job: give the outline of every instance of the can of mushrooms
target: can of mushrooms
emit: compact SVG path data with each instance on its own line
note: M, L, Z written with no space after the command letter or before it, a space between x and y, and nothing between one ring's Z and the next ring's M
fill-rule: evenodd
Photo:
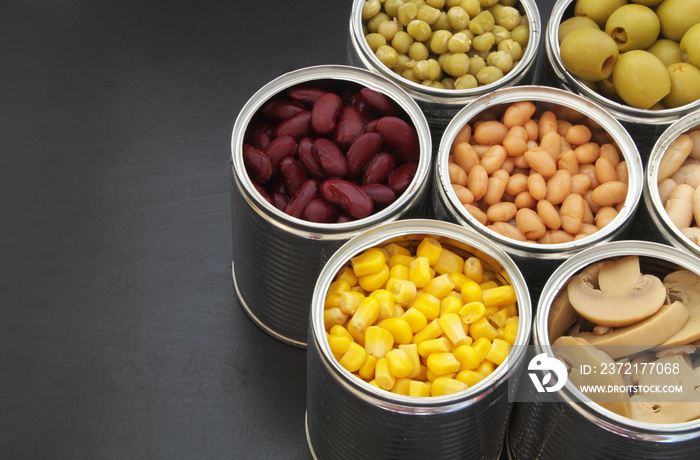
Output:
M328 65L304 68L286 73L266 84L248 100L239 113L233 128L231 145L232 271L234 287L240 304L254 323L279 341L302 348L306 346L311 296L316 279L331 254L350 238L380 223L407 217L422 217L427 213L432 146L428 124L418 105L397 85L369 71L347 66Z
M437 220L407 219L377 226L348 241L331 257L318 278L311 307L311 322L307 355L307 397L306 430L310 451L315 459L356 459L360 458L411 459L435 458L446 459L478 458L495 460L500 457L511 406L508 394L521 367L523 354L530 337L531 311L528 288L518 269L508 255L482 236L456 225ZM464 310L464 300L470 296L472 306L479 304L461 283L479 288L476 279L482 283L481 300L490 305L488 284L498 291L509 290L513 296L496 302L508 302L501 308L489 308L475 316ZM390 267L384 282L375 282L379 275L364 274L375 259ZM409 267L415 265L417 273L421 260L426 263L426 275L434 271L433 283L417 283L423 276L414 276ZM398 364L403 354L413 357L407 367ZM364 315L377 302L382 302L375 315ZM349 272L358 273L361 293ZM363 299L355 310L350 299L355 297ZM334 300L341 288L340 309ZM498 359L490 355L499 349L503 351ZM432 314L425 308L429 303L436 308ZM437 285L447 288L440 293L434 290ZM398 324L404 324L405 332L399 332ZM464 360L468 352L475 360ZM471 268L480 266L478 276ZM477 353L487 352L482 360ZM407 259L414 261L402 268ZM405 280L400 272L409 273ZM447 280L454 279L461 287Z
M700 356L697 350L700 340L700 268L696 257L684 251L654 242L627 240L600 244L575 255L560 266L549 279L540 297L533 325L533 357L528 364L529 380L523 379L509 428L507 443L510 459L606 458L627 459L650 458L696 458L700 442Z
M643 204L640 208L639 225L633 229L633 234L641 237L672 245L700 257L700 111L695 111L675 122L664 131L653 147L645 173L643 195Z

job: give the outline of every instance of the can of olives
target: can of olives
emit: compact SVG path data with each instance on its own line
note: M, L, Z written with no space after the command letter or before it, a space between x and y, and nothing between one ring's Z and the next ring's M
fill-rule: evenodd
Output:
M404 90L381 76L362 69L339 65L329 65L303 68L286 73L266 84L249 99L238 115L233 128L231 148L232 270L234 287L240 304L252 321L269 334L282 342L302 348L306 346L309 312L314 284L326 261L344 242L363 231L380 223L411 216L418 217L426 215L429 204L429 187L428 183L432 148L431 137L427 122L419 107ZM412 178L403 192L392 204L366 217L341 223L318 223L295 217L283 211L262 196L248 173L243 156L244 145L254 127L263 122L262 108L265 103L282 95L291 87L318 84L322 87L368 88L386 96L398 106L412 124L418 137L419 159Z
M569 379L561 389L553 393L539 393L527 379L523 379L519 389L528 396L520 396L515 404L508 431L506 445L510 459L579 459L602 458L630 459L649 458L696 458L700 442L700 419L669 423L648 421L656 415L661 415L672 406L660 403L644 416L631 409L628 416L620 415L613 406L604 407L593 400L594 396L586 397ZM662 281L670 273L678 270L691 272L700 277L700 268L694 255L659 243L634 240L625 240L602 244L578 253L559 266L546 283L538 303L533 323L533 354L542 353L557 355L552 346L552 339L567 330L570 320L566 320L560 303L555 306L556 300L573 277L603 261L616 260L630 256L638 256L638 268L644 276L654 275ZM614 378L627 379L641 370L634 367L633 355L626 361L611 361L618 363L620 371L602 372ZM690 355L689 366L698 366L694 351ZM682 353L695 350L692 346L687 350L675 350ZM599 365L596 372L600 373L604 366ZM697 407L699 402L685 403ZM625 362L633 364L627 369ZM570 345L588 347L592 345Z
M519 13L521 21L527 21L527 39L519 39L525 44L511 68L499 79L470 88L457 89L431 84L427 79L407 78L401 74L407 66L411 66L417 61L440 60L449 53L449 47L445 52L431 48L431 40L427 35L423 42L412 36L407 38L413 45L424 44L421 48L425 55L416 57L411 50L402 50L400 45L391 40L386 40L385 46L398 48L396 63L392 68L385 64L368 42L365 36L375 30L374 24L368 27L367 5L374 3L380 8L372 20L379 22L384 19L396 23L403 34L409 35L409 18L419 22L422 13L414 12L405 13L399 10L400 2L368 2L364 0L354 0L350 17L348 44L348 57L351 64L379 73L405 89L419 104L425 113L435 136L438 136L455 113L471 100L500 88L520 84L529 84L534 82L542 32L541 18L535 0L518 0L510 9ZM503 27L487 8L476 5L478 11L466 12L474 20L481 12L490 17L490 25L485 26L483 33L493 40L492 50L497 51L500 40L511 38L512 26ZM488 51L476 52L472 38L469 42L471 49L465 52L470 58L470 63L486 62ZM449 8L445 6L442 11L425 5L435 13L440 12L440 21L447 21ZM441 70L440 75L452 80L458 79ZM456 32L448 23L443 28ZM465 24L461 29L469 29ZM405 6L406 11L412 6ZM473 27L480 34L479 28Z
M505 253L482 236L461 227L446 222L422 219L408 219L402 221L383 224L367 231L350 240L331 257L318 278L311 306L311 322L307 352L307 397L306 430L310 451L315 459L346 459L369 458L402 459L438 458L445 459L472 458L497 459L502 451L505 430L511 410L508 393L513 377L521 366L524 347L530 339L531 307L527 286L517 267ZM487 377L463 391L441 396L408 396L376 387L350 372L340 364L331 351L324 322L324 301L329 288L339 270L358 254L370 248L381 247L392 243L414 250L425 237L435 238L444 247L463 257L475 256L481 260L484 273L512 285L516 293L519 321L515 343L504 361Z
M628 234L641 197L643 168L636 146L629 134L619 122L601 107L579 95L556 88L540 86L520 86L500 89L477 99L462 109L448 125L440 142L435 163L432 199L434 212L438 218L463 225L473 229L504 249L520 267L535 301L548 277L558 265L580 251L605 241L623 238ZM502 225L512 230L517 224L521 207L530 207L536 219L542 219L547 226L542 228L561 238L545 244L534 238L523 239L521 235L509 235L496 231L491 220L484 220L491 204L483 202L486 198L473 201L471 206L460 201L452 177L450 164L453 160L453 145L463 127L476 121L501 119L508 108L524 101L535 106L530 120L538 119L546 112L554 113L561 120L572 120L573 124L586 123L597 133L597 144L609 143L615 146L621 163L625 161L627 178L617 178L627 183L624 200L612 205L614 218L600 228L596 228L595 216L585 212L579 231L583 233L585 228L591 229L593 233L573 235L568 231L562 232L563 226L556 229L541 217L546 215L540 208L547 196L529 195L529 204L521 204L517 196L509 196L507 187L499 201L510 204L500 205L511 209L512 215L506 216ZM506 158L491 177L503 172L509 182L516 176L527 176L529 182L530 166L526 169L507 165L514 157ZM576 163L578 170L566 174L572 176L596 167ZM556 216L560 214L564 196L550 206ZM595 183L586 191L576 191L590 198ZM544 188L550 180L550 176L539 177ZM475 207L482 218L470 211ZM524 192L530 193L528 184ZM472 140L477 135L473 129ZM584 226L587 221L592 227Z
M558 82L564 88L591 99L613 114L628 130L639 146L642 158L645 163L650 153L651 147L666 127L683 116L700 107L700 99L686 105L670 108L648 109L637 108L603 95L598 88L593 88L594 83L583 81L575 76L565 67L561 57L561 49L558 37L559 27L562 22L574 16L575 0L558 0L554 6L547 27L544 40L546 58L549 64L546 70L546 81Z
M698 231L700 212L692 212L698 208L700 177L700 155L696 152L700 151L700 111L696 110L670 125L660 136L652 149L645 172L643 195L643 204L639 211L639 225L632 230L632 235L668 244L700 257L700 229ZM694 130L697 134L690 135Z

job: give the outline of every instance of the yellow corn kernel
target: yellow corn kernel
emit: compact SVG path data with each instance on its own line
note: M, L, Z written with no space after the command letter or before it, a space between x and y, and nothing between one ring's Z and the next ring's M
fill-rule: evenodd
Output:
M410 376L414 369L414 363L406 352L398 348L396 348L389 351L386 356L388 367L391 374L398 378L406 378Z
M432 320L438 317L440 312L440 300L434 296L428 293L424 292L417 297L414 302L412 307L417 309L426 316L427 320Z
M336 293L336 294L327 295L324 300L324 309L335 308L339 307L340 305L340 294Z
M429 381L428 377L428 373L429 371L426 366L421 364L418 374L412 379L417 380L424 382L425 382Z
M330 335L328 338L329 348L330 346L331 351L336 357L340 356L341 357L346 353L350 346L350 343L355 342L352 339L344 336L338 336Z
M443 317L450 313L454 313L458 314L462 308L461 296L447 296L442 299L440 307L440 316Z
M485 377L489 375L494 372L497 366L497 365L492 362L488 360L484 360L479 366L476 370L476 372L478 372L485 376Z
M482 302L469 302L460 309L459 314L462 320L466 324L471 324L484 317L485 307Z
M499 339L495 338L492 343L492 347L486 357L487 360L492 362L497 365L500 365L504 361L508 354L510 349L510 345L504 340Z
M386 283L390 276L390 272L388 266L384 264L379 271L374 273L358 277L358 282L361 287L366 291L373 291L384 287Z
M389 259L388 264L389 268L394 268L395 266L400 265L407 267L409 267L411 262L415 259L412 256L403 254L395 254Z
M358 285L351 287L351 291L360 293L366 296L367 294L365 290L363 289Z
M409 357L413 365L413 371L408 377L412 379L417 378L421 371L421 367L420 356L418 352L418 344L401 344L397 346L399 349L404 351Z
M436 338L423 341L418 344L418 352L421 357L426 358L430 355L434 353L445 352L450 352L453 347L449 340L445 337Z
M367 328L364 333L364 345L367 353L377 358L384 358L386 355L392 348L394 344L394 339L391 333L385 329L375 325Z
M425 327L416 333L415 332L412 342L413 343L419 344L427 340L435 339L441 336L443 333L438 324L436 320L432 320L434 321L429 322Z
M351 258L351 264L354 272L357 278L375 273L381 270L384 265L386 265L386 257L383 251L377 248L370 248L359 255Z
M437 239L430 237L425 237L418 246L416 250L416 256L420 258L420 257L424 257L428 260L431 267L437 264L439 260L443 250L441 244Z
M345 291L349 291L351 286L347 281L343 280L334 280L330 285L328 290L327 295L340 294Z
M433 381L431 385L431 396L443 396L452 394L460 392L466 390L467 388L466 384L456 379L443 376L440 376Z
M441 275L443 274L458 273L462 274L464 269L464 259L455 253L447 249L443 248L441 255L437 263L433 267L436 272Z
M464 370L459 372L456 379L464 383L469 387L473 387L485 378L484 375L474 370Z
M357 339L358 334L364 335L364 331L369 327L374 324L378 316L380 307L379 303L376 299L369 297L365 297L354 315L350 319L347 328L350 333Z
M412 281L403 279L389 278L386 284L386 289L390 291L393 294L395 302L399 304L407 304L413 301L416 296L416 286Z
M424 329L428 323L428 321L424 314L415 308L411 307L400 317L405 320L406 320L414 334Z
M490 350L492 345L488 339L482 337L474 341L472 346L477 352L480 358L480 361L484 361Z
M395 304L394 309L394 313L392 317L396 318L400 318L402 317L404 313L404 309L399 305Z
M330 330L331 327L335 325L343 325L347 319L348 315L342 312L342 311L338 306L333 308L325 309L323 315L324 313L324 326L326 330Z
M492 280L488 280L481 283L480 282L480 286L482 290L482 292L485 290L495 288L500 286L498 283Z
M352 291L346 291L341 293L339 299L339 306L341 310L345 313L349 315L353 315L357 310L365 297L364 295L358 292Z
M505 336L505 331L504 327L498 327L500 328L496 328L496 330L497 334L495 339L499 339L504 340Z
M380 307L380 311L378 317L378 321L386 318L394 317L395 313L395 303L394 298L392 293L386 289L378 289L369 293L369 297L376 299L379 303Z
M336 276L336 280L342 280L348 283L351 288L357 285L357 277L354 272L352 268L348 266L343 266L345 267L341 268Z
M482 290L479 284L477 284L474 280L469 279L463 283L460 291L462 296L463 302L466 304L472 302L482 302L483 298L482 294Z
M453 373L447 374L442 376L433 372L428 368L426 366L425 376L427 381L432 383L435 379L439 377L456 378L457 374L458 373Z
M439 299L444 298L448 293L452 291L455 285L447 273L433 278L428 282L424 288L424 292L430 294Z
M363 364L358 371L359 376L367 381L373 380L375 373L375 369L378 358L375 357L369 354L367 354L366 358Z
M413 380L411 380L409 388L409 396L418 397L429 397L430 393L431 383L429 382L424 382Z
M519 326L519 316L513 316L507 320L504 326L504 340L511 345L514 345L516 338Z
M489 318L495 314L499 311L499 306L497 305L492 305L488 306L485 306L484 317Z
M408 280L409 274L409 267L401 264L397 264L390 268L390 278L392 278Z
M459 292L461 292L462 287L465 282L470 279L467 276L460 272L450 272L449 275L455 285L455 290Z
M390 258L398 254L410 256L411 255L410 250L402 246L395 243L390 243L383 247L389 257Z
M397 379L391 391L393 393L408 396L410 387L411 379L405 378L397 378Z
M387 359L385 358L379 358L376 364L375 371L375 380L379 386L381 388L385 390L390 391L393 387L396 381L396 377L392 375L389 369Z
M409 280L413 282L417 288L422 288L429 282L432 277L429 264L429 259L425 257L416 257L409 266Z
M379 322L378 326L390 332L394 339L394 344L408 344L412 343L413 333L411 326L405 319L393 317L385 319Z
M513 302L502 307L507 309L508 311L508 316L510 317L517 316L518 314L517 302Z
M339 361L340 365L350 372L355 372L359 370L364 362L367 355L366 351L362 346L355 342L350 342L350 345L347 351Z
M456 346L464 345L467 341L467 335L462 324L461 317L455 313L448 313L438 319L438 323L441 329L449 340Z
M351 340L354 340L350 333L348 332L346 328L341 325L335 325L330 328L329 333L332 336L342 336L346 337Z
M514 287L511 285L505 285L483 290L483 301L486 306L495 305L505 305L516 301L516 295Z
M437 375L444 375L453 373L457 373L460 369L461 364L451 352L435 352L428 355L426 364L429 370L430 370Z
M456 348L453 353L455 357L460 363L460 371L469 370L473 370L477 368L482 360L475 348L469 345L463 345Z
M499 328L504 326L506 320L510 317L509 312L507 306L498 310L495 314L491 315L489 319Z
M482 337L486 338L487 340L491 341L495 338L497 334L496 330L484 316L478 320L470 324L469 332L471 337L475 340L477 340Z
M480 259L474 256L467 258L464 265L464 269L463 273L469 278L479 284L483 282L483 268Z

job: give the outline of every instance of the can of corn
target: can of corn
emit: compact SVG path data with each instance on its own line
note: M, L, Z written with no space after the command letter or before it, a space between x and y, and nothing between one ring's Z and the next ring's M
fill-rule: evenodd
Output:
M415 44L423 43L426 56L419 57L414 56L412 51L397 54L397 62L391 67L381 59L366 38L366 34L375 30L367 27L368 18L365 10L370 3L363 0L354 0L350 17L348 44L348 57L351 64L371 70L384 76L405 89L419 104L425 113L435 137L437 137L457 111L472 100L499 88L521 84L529 84L534 82L542 32L540 13L534 0L520 0L512 7L518 11L522 20L527 22L527 38L521 50L521 56L504 76L495 81L470 88L460 89L446 88L441 80L431 81L426 79L408 78L401 73L419 60L427 61L431 59L437 61L448 53L433 49L429 37L422 41L410 36L410 41ZM408 33L408 19L400 12L384 2L375 2L385 6L375 16L374 21L385 19L390 22L396 22L402 33ZM511 38L512 26L502 27L486 8L477 7L486 15L491 15L491 27L483 31L493 36L493 51L497 50L500 40ZM477 51L472 42L471 49L465 53L471 58L476 55L472 73L476 74L477 62L486 62L488 53ZM441 75L452 81L455 77L441 71ZM446 18L447 7L445 7L438 22ZM418 22L421 12L409 16ZM387 47L391 47L393 40L385 40ZM475 27L478 36L482 31ZM474 18L479 13L472 11ZM439 30L436 24L433 29ZM449 23L444 28L450 28Z
M424 217L429 206L429 173L431 162L432 141L427 122L419 107L404 90L386 79L363 69L339 65L326 65L303 68L286 73L266 84L253 95L242 108L234 124L231 143L232 268L233 283L240 304L252 321L273 337L285 343L302 348L306 346L311 296L316 279L327 260L343 243L364 230L383 222L393 221L407 216ZM369 88L381 93L395 102L411 121L417 133L420 153L418 165L413 178L403 193L389 206L367 217L343 223L317 223L293 217L274 206L259 193L247 172L243 157L243 143L252 126L262 118L261 111L264 104L294 85L339 83Z
M548 277L559 264L582 250L602 242L624 237L629 231L641 197L643 168L635 143L622 125L602 108L581 96L559 89L541 86L520 86L500 89L477 99L462 109L448 125L441 139L435 161L435 172L432 200L435 217L474 229L505 250L521 269L535 301ZM487 203L475 199L471 208L461 202L452 183L450 164L453 160L453 145L463 127L476 121L501 119L507 108L522 101L533 103L536 109L531 118L535 120L547 111L558 115L558 119L571 120L575 124L586 120L600 136L600 145L604 142L611 143L616 147L620 160L626 163L627 191L623 202L616 204L614 219L596 231L595 222L587 211L583 223L587 222L592 233L575 236L568 233L553 229L556 225L549 225L545 228L563 237L560 242L539 243L537 239L522 239L522 235L507 235L498 231L483 217L488 215ZM505 168L508 176L518 173L529 177L529 169L513 167L511 154L499 168ZM544 214L539 209L539 201L548 201L538 196L528 205L539 215ZM516 227L518 213L504 222L511 230ZM500 201L519 202L504 192ZM483 216L479 217L468 209L472 209L481 206ZM561 203L555 202L551 208L560 213ZM584 171L582 162L577 168ZM519 208L508 204L514 211ZM593 192L589 188L588 197Z
M652 150L645 172L643 195L643 204L639 211L639 225L634 228L631 235L666 243L700 257L700 193L699 189L700 185L700 111L696 110L673 123L659 137Z
M437 458L445 459L468 458L498 459L502 450L504 434L511 408L508 395L509 387L521 364L524 347L529 342L531 318L531 305L527 286L518 269L508 255L481 235L447 222L422 219L409 219L378 226L363 233L347 242L330 258L320 275L314 290L311 308L311 323L307 353L307 397L306 430L310 451L315 459L346 459L369 458L402 459ZM492 373L479 382L462 391L447 395L422 397L400 394L397 383L391 391L372 385L342 365L330 348L324 316L324 305L327 293L337 274L357 255L370 248L385 247L393 243L413 252L426 236L437 240L441 246L465 258L472 256L481 260L484 277L513 286L517 300L517 334L506 358Z
M637 108L613 99L609 96L603 95L598 88L593 88L594 83L582 81L567 70L561 58L561 49L558 37L559 27L562 22L574 16L575 0L558 0L554 6L545 32L544 43L547 66L543 69L544 81L552 82L566 89L582 95L596 102L616 117L628 130L637 143L642 159L646 162L653 144L666 127L683 116L700 107L700 99L686 105L671 108L645 109Z
M649 403L644 411L631 407L640 402L625 392L621 398L604 401L591 393L584 394L579 386L573 385L571 373L579 367L568 362L566 370L569 374L566 384L556 392L545 394L524 378L520 386L521 395L515 402L506 440L509 459L573 459L609 458L624 459L655 458L697 458L697 452L700 447L700 419L679 422L672 419L678 416L665 412L672 408L700 412L700 400L695 396L684 402ZM542 353L557 356L556 348L562 335L576 335L579 322L569 315L571 304L566 302L568 283L577 275L596 266L600 268L599 262L615 261L636 256L638 261L637 269L645 276L657 276L673 297L695 296L696 294L673 292L667 276L674 271L687 271L693 277L700 277L700 267L695 256L684 251L654 242L631 240L624 240L602 244L576 254L559 266L546 283L538 303L533 324L533 354ZM635 365L644 360L650 364L661 362L633 356L609 361L616 366L605 364L591 367L590 382L600 383L593 375L601 375L626 382L631 389L645 386L638 376L643 373L652 374L646 369ZM671 353L689 353L683 366L688 368L690 381L682 384L696 385L690 369L694 366L696 376L699 368L694 346L680 346L666 349ZM630 416L620 415L621 404L626 399ZM633 341L620 347L637 346L639 342ZM590 348L594 345L578 344L573 346ZM687 305L688 310L698 306ZM626 301L618 298L618 304ZM693 313L687 316L690 322Z

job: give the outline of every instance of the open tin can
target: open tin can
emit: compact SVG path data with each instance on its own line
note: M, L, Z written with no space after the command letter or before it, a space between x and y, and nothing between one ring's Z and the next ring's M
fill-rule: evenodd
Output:
M318 275L328 259L343 243L365 230L378 224L410 216L419 217L425 215L428 204L427 196L432 149L431 137L427 122L419 107L406 92L393 83L380 76L365 70L347 66L328 65L304 68L287 73L266 84L251 97L241 110L234 125L231 143L231 191L233 251L232 264L233 282L240 304L252 320L266 332L284 343L305 348L312 291ZM312 83L350 85L369 88L382 93L397 104L411 121L418 136L420 158L413 178L403 193L389 206L367 217L345 223L315 223L291 216L264 199L247 173L242 153L244 141L253 123L261 118L261 109L264 104L294 86Z
M346 459L369 458L402 459L437 458L445 459L468 458L497 459L502 449L504 434L511 408L508 396L509 382L521 365L524 349L530 338L531 308L527 286L516 265L504 252L481 235L447 222L421 219L410 219L380 225L350 240L331 257L319 276L313 295L307 356L307 402L306 425L309 447L315 459ZM513 286L516 295L519 320L515 343L504 361L487 377L465 390L448 395L419 397L400 394L371 385L342 366L331 351L324 322L324 302L329 288L339 271L356 255L366 250L394 243L414 250L426 236L436 239L442 246L464 257L473 256L480 258L484 273Z

